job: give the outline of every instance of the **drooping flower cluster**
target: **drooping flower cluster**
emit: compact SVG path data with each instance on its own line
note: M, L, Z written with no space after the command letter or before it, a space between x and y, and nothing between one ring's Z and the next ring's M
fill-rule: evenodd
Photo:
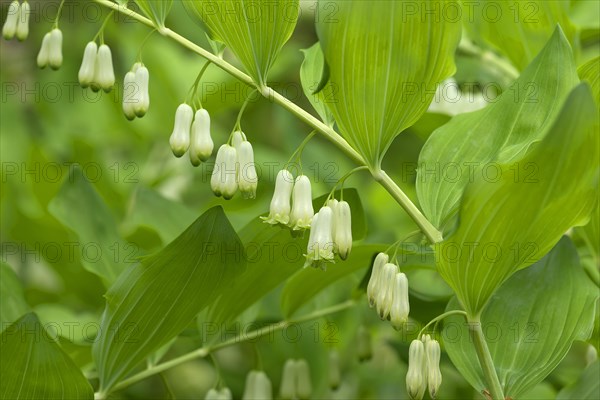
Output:
M309 266L325 268L326 262L334 262L335 253L339 255L341 259L345 260L351 251L352 243L351 212L349 204L345 201L339 201L332 199L314 215L308 242L305 267Z
M55 28L44 35L40 50L37 57L37 64L39 68L44 68L49 65L52 69L57 70L61 67L63 59L62 52L62 33L60 29Z
M109 47L103 43L99 48L93 40L87 44L85 49L81 66L78 75L80 85L84 88L91 87L95 93L101 89L108 93L111 91L115 83L115 77L112 59L112 53Z
M256 193L258 181L254 159L254 154L252 145L246 138L245 134L240 131L235 131L232 136L231 145L227 144L222 145L218 150L214 167L211 179L211 188L216 196L222 196L228 200L232 198L239 188L243 198L247 199L256 197Z
M198 166L202 162L208 160L212 154L214 148L214 144L210 132L210 116L207 110L201 108L194 112L191 106L185 103L181 103L177 108L175 118L174 128L170 137L169 141L172 152L177 157L181 157L189 150L190 161L194 166Z
M225 387L220 390L213 388L208 391L205 397L205 400L232 400L232 394L230 389L226 387Z
M406 377L406 385L409 396L415 400L421 400L428 388L431 398L435 398L442 383L442 375L440 369L440 362L441 352L439 342L428 335L423 335L420 340L418 339L412 341L409 350L409 360L408 371Z
M141 63L139 62L134 64L131 70L127 72L124 78L123 95L123 112L127 119L131 121L137 117L141 118L147 113L150 104L149 89L149 70Z
M21 4L17 0L13 0L9 6L6 20L2 30L3 37L7 40L11 40L16 36L19 41L24 41L28 37L29 29L30 5L26 0Z
M298 399L302 400L309 399L312 393L312 383L309 366L306 360L302 359L298 360L288 359L285 363L283 368L282 377L280 388L280 398L286 400L291 400Z
M243 395L242 400L271 400L273 397L272 390L272 386L271 382L266 374L262 371L253 370L248 373L246 379L245 386Z
M304 175L300 175L294 180L293 175L286 169L282 169L277 174L274 193L270 205L270 212L268 217L262 217L265 222L273 225L278 224L288 225L294 230L310 229L313 218L314 211L312 203L312 193L311 184L309 178Z
M367 288L367 298L371 307L376 307L377 312L381 319L389 319L395 329L400 330L407 321L410 309L409 302L408 280L405 274L399 271L398 265L389 262L389 256L384 253L379 253L376 257L374 262L370 279Z

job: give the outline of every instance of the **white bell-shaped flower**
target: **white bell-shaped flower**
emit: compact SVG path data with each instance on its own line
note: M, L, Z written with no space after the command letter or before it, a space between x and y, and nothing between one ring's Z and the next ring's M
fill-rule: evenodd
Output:
M193 116L194 114L192 108L187 103L182 103L177 108L175 116L174 128L169 140L170 146L173 153L177 158L183 156L188 149L190 144L190 132Z
M429 339L424 343L427 362L427 382L429 393L431 398L436 398L440 386L442 382L442 376L440 368L441 349L438 341L434 339Z
M205 397L205 400L220 400L220 393L215 388L211 388L207 393Z
M301 359L296 362L296 397L301 400L306 400L310 399L312 392L312 383L309 365L305 359Z
M140 118L144 116L148 111L150 105L149 88L149 71L144 65L140 63L135 64L133 70L135 73L135 80L137 93L136 97L136 101L133 106L134 111L136 116Z
M369 361L372 357L372 350L371 335L367 328L363 325L361 325L358 330L356 344L359 362Z
M78 77L80 85L84 88L89 87L93 82L95 74L96 58L98 50L97 44L93 40L85 46L82 62L79 70Z
M296 361L292 359L288 359L284 364L282 372L280 387L280 398L284 400L294 400L296 395Z
M49 61L50 48L51 38L51 33L49 32L43 36L41 47L37 56L37 63L38 67L43 69L48 65Z
M308 242L305 267L314 264L314 262L328 261L333 262L334 258L334 245L332 236L333 220L333 213L330 207L324 205L318 213L318 218L315 222L314 216L311 226L311 234ZM318 263L317 265L322 267L323 263Z
M258 181L258 179L254 159L254 152L251 143L248 141L244 141L239 144L238 153L238 161L239 165L238 176L238 184L243 197L246 199L255 199Z
M15 36L20 17L20 6L19 1L15 0L10 3L8 10L7 17L2 30L3 37L7 40L11 40Z
M290 226L295 230L311 228L311 223L314 213L312 202L312 197L311 184L309 179L306 175L301 175L296 178L293 190L293 196L292 207L290 217Z
M267 223L272 224L277 224L279 223L287 225L290 219L290 212L291 208L290 203L291 196L294 183L294 179L291 173L288 170L284 169L279 171L277 175L273 197L270 204L270 212L268 217L261 218Z
M135 72L130 71L126 73L124 78L123 91L123 110L124 114L129 121L133 120L136 116L134 108L135 105L138 100L136 79Z
M222 191L221 186L222 186L221 177L221 168L224 163L224 151L221 150L227 145L223 144L217 152L213 169L211 177L211 188L214 194L218 197L222 195Z
M376 304L378 316L383 320L388 318L392 307L393 294L396 283L396 275L398 272L398 266L392 263L388 263L384 265L380 278Z
M381 286L379 283L382 273L384 265L388 263L390 257L385 253L379 253L376 257L374 261L370 279L368 283L367 290L367 296L370 307L374 307L376 303L377 295L378 291Z
M390 320L394 329L400 330L407 321L410 310L409 301L408 284L408 280L405 274L400 272L401 273L396 274L392 298L392 306L390 312Z
M106 92L111 92L115 82L115 77L112 59L112 54L109 46L103 43L98 49L95 61L94 76L93 81L91 86L93 91L98 91L102 89Z
M269 379L266 374L262 371L257 371L253 370L247 375L245 387L242 399L245 400L272 400L273 396L272 391L272 385Z
M340 201L335 208L334 227L333 231L336 248L339 255L342 260L346 259L350 253L352 246L351 210L349 204L345 201Z
M201 163L209 159L212 154L214 148L214 144L210 132L210 115L206 109L200 109L196 111L193 123L191 129L191 136L189 154L192 165L197 166Z
M16 31L16 36L19 41L23 41L27 39L29 32L29 26L30 12L31 12L29 3L25 0L21 5L19 10L19 14Z
M340 359L339 352L336 349L330 350L328 359L328 380L329 386L331 390L337 390L341 383L341 374Z
M215 195L222 196L227 200L231 199L235 194L238 188L237 179L237 152L234 147L224 143L219 149L217 153L216 160L211 179L211 186Z
M406 385L407 391L410 397L415 400L421 400L423 397L427 387L426 364L426 358L424 344L421 340L413 340L409 348L409 354L408 371L406 377Z
M62 44L63 36L61 30L55 27L50 33L50 38L48 46L48 64L52 69L57 70L61 67L63 61L62 48Z
M232 134L231 145L239 151L240 145L243 142L247 140L245 134L241 131L236 131Z

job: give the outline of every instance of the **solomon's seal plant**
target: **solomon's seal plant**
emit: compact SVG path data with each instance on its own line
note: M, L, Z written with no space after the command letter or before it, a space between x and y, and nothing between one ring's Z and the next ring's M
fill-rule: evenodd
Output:
M598 348L599 249L600 103L597 2L589 1L533 0L500 1L414 0L367 1L355 0L105 0L41 2L15 0L2 4L2 181L2 257L0 265L0 398L9 399L203 398L207 399L454 398L494 400L600 398Z

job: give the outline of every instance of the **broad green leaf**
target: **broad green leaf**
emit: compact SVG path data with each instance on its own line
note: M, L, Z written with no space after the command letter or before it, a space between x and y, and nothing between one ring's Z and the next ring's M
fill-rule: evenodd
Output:
M281 49L293 33L299 14L299 0L184 0L184 4L190 15L200 19L208 27L213 39L222 42L234 52L249 74L259 86L263 87L267 85L267 75Z
M579 76L582 81L586 81L590 84L596 103L600 106L600 57L597 57L584 64L578 68L578 72Z
M494 294L481 316L482 326L495 367L506 397L516 398L539 383L554 370L567 353L575 340L586 340L592 333L598 290L588 278L580 264L575 246L565 236L549 254L529 268L517 272ZM486 386L466 322L461 316L453 316L446 319L444 326L445 347L453 363L474 388L481 392ZM459 304L455 297L448 305L448 309L458 309Z
M533 60L551 36L557 25L561 27L572 46L579 46L577 31L571 22L568 15L570 4L569 0L520 0L516 1L498 0L491 0L484 3L477 3L465 4L465 11L469 16L464 18L466 28L470 31L473 37L487 43L507 56L516 67L522 70Z
M282 292L281 299L282 308L285 316L289 317L303 305L309 301L316 295L330 285L345 277L362 269L368 268L375 254L386 250L387 245L379 245L371 244L354 247L347 261L337 263L329 267L324 271L312 268L306 268L299 271L286 283Z
M130 245L124 242L117 231L117 222L104 201L85 177L80 168L73 168L55 198L51 200L48 207L51 214L64 225L76 233L79 239L78 244L87 255L81 258L81 263L85 269L101 277L107 287L114 282L121 272L126 268L128 260L124 255L129 254Z
M333 93L331 85L327 85L324 89L317 92L317 90L323 74L324 62L324 57L319 43L316 43L309 48L302 50L304 56L304 60L300 69L300 77L302 86L304 93L324 123L332 127L335 122L330 110L326 103L333 100Z
M82 312L78 313L63 305L54 303L46 303L44 304L38 304L33 307L33 310L52 337L60 337L59 340L66 339L71 343L75 345L84 345L91 346L98 334L98 317L90 313Z
M220 207L214 207L207 211L176 239L156 254L143 258L139 264L127 269L111 287L105 296L107 304L100 324L102 335L94 345L93 352L98 370L101 392L107 393L151 353L167 343L181 332L193 319L200 312L226 290L229 297L237 297L236 293L230 291L231 283L245 268L245 258L241 242Z
M409 0L389 2L385 1L374 1L320 0L317 12L317 30L323 52L329 68L329 83L333 96L327 103L343 136L366 160L371 167L379 167L384 154L396 136L416 122L429 107L439 83L455 72L454 54L461 35L460 6L455 0L430 0L417 3ZM443 10L456 10L457 14L445 15ZM424 10L439 10L431 13Z
M434 132L427 141L420 154L416 185L418 198L424 213L435 226L447 233L453 229L456 216L465 187L477 176L488 175L494 176L498 162L518 161L534 142L538 141L555 119L568 95L578 82L576 68L568 42L558 28L545 48L512 86L500 96L496 102L479 111L457 116ZM519 179L533 179L536 166L518 162L511 175Z
M513 172L514 163L497 163L498 173L497 179L476 176L474 182L467 186L461 208L459 227L455 233L436 247L438 271L455 291L461 303L470 315L477 316L496 289L517 270L529 266L545 255L569 228L587 223L597 201L599 162L598 112L587 84L583 82L572 91L556 120L539 143L535 144L527 155L518 161L517 165L532 165L536 167L536 172L532 179L515 179Z
M135 2L149 19L150 19L158 26L162 28L165 24L165 21L170 11L173 4L173 0L135 0Z
M129 214L125 223L130 229L135 227L146 226L156 231L164 243L168 243L177 237L188 225L191 221L195 219L196 214L181 203L170 200L162 196L153 190L145 188L139 188L134 194L129 209Z
M305 256L309 232L305 232L300 236L293 236L287 227L267 225L257 217L241 230L239 234L246 250L248 266L243 275L231 285L230 290L235 296L224 296L215 303L210 313L210 321L218 325L223 322L230 322L253 304L301 269L306 261ZM344 189L344 200L350 204L352 215L352 224L353 240L362 239L366 234L366 225L364 211L356 189ZM313 206L316 211L324 204L327 194L313 200ZM327 269L336 267L344 268L346 262L337 260L336 264L332 265ZM340 194L337 190L334 197L340 199Z
M0 266L0 332L7 328L7 327L29 311L29 307L25 299L21 282L15 273L9 265L1 261Z
M53 336L48 333L34 313L28 313L22 317L2 332L0 346L0 398L13 400L28 399L34 400L43 399L94 399L93 389L80 370L54 340Z
M567 387L560 391L557 396L557 400L569 400L573 399L584 400L596 400L600 398L600 379L597 378L600 376L600 361L598 360L588 366L584 371L578 380L574 384Z

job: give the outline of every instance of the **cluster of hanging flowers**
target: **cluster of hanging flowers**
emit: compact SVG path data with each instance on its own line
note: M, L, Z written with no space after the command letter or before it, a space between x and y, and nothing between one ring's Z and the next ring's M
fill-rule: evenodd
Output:
M277 174L274 194L270 206L270 212L268 217L262 217L265 222L269 224L279 224L288 225L294 230L298 230L309 229L313 220L314 211L312 203L312 192L310 180L306 175L299 175L295 180L292 174L286 169L282 169Z
M27 39L29 32L30 4L25 0L21 5L18 0L13 0L9 6L7 17L1 33L6 40L11 40L16 36L19 41L23 41Z
M400 330L407 321L410 309L409 302L408 281L406 275L399 271L398 265L389 262L389 256L384 253L379 253L376 257L374 262L370 279L367 288L367 296L370 307L375 307L380 318L383 320L389 319L395 329Z
M248 373L246 379L244 391L242 398L244 400L273 400L272 386L271 382L265 372L261 371L253 370Z
M205 400L232 400L232 394L230 389L226 387L223 388L219 390L218 390L214 388L210 389L207 393L205 397Z
M95 93L101 89L108 93L111 91L115 83L115 77L112 58L112 53L108 45L102 43L99 47L93 40L86 45L81 66L78 75L80 85L84 88L90 87Z
M182 157L189 149L189 156L191 164L197 167L200 163L209 159L213 152L214 146L210 131L210 115L206 109L201 108L194 112L191 106L186 103L182 103L177 107L175 118L174 128L170 137L169 141L172 152L177 157Z
M439 342L428 335L422 335L421 339L416 339L412 341L409 349L409 360L408 371L406 377L406 385L409 396L415 400L421 400L427 388L432 399L435 398L442 383L442 375L440 369L440 360L441 352Z
M252 199L256 197L256 193L258 182L258 178L254 161L254 153L252 145L247 139L245 134L240 131L235 131L232 135L231 144L223 144L218 150L214 167L211 178L211 187L215 196L221 196L227 200L232 199L239 188L243 198L248 199Z
M61 67L63 61L62 48L62 41L63 37L60 29L54 28L44 36L40 50L37 57L37 64L39 68L44 68L49 65L52 69L57 70Z
M285 363L283 368L280 389L280 398L284 400L296 400L294 399L305 400L310 399L312 392L312 384L309 365L306 360L302 359L298 360L288 359Z
M142 62L137 62L132 67L130 71L126 73L124 78L123 95L123 112L127 119L131 121L137 117L140 118L144 116L148 111L150 103L149 90L149 72Z

